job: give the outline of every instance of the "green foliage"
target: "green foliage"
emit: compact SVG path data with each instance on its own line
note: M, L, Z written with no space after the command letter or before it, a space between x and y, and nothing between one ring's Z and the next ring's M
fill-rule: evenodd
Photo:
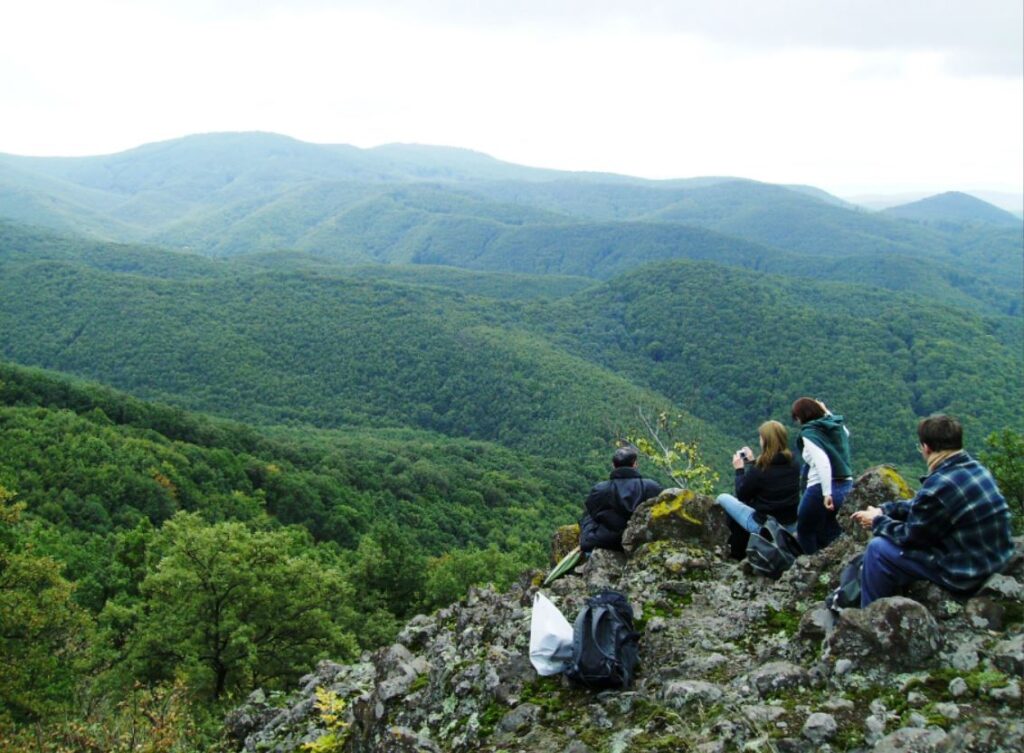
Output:
M347 740L350 723L344 720L347 704L345 699L329 689L319 687L315 689L316 698L315 709L326 728L327 732L313 741L302 745L302 750L308 753L341 753Z
M671 416L666 412L661 412L653 424L640 410L640 415L647 436L636 435L630 437L630 442L659 468L668 475L679 488L691 490L696 493L711 494L719 477L702 459L699 440L693 439L679 439L689 428L684 415Z
M493 583L500 591L510 585L533 563L542 561L542 556L536 556L528 561L514 554L501 552L493 545L485 549L470 549L446 553L429 561L423 587L422 608L428 611L453 603L464 597L470 587Z
M29 722L44 718L60 709L63 701L71 694L83 668L83 650L92 627L90 617L72 602L73 584L61 576L59 563L48 557L36 554L26 540L25 527L21 520L22 505L11 504L14 495L0 485L0 723L6 720Z
M1011 428L1006 428L1001 431L990 434L985 441L985 450L979 453L979 458L991 471L1014 514L1013 522L1015 531L1019 533L1024 532L1024 434Z
M163 555L140 587L146 603L139 619L133 651L134 660L156 679L184 674L191 686L217 700L229 691L244 692L260 686L280 686L296 679L298 668L311 666L318 658L351 656L356 646L344 628L353 626L355 618L351 608L351 590L341 571L315 559L306 551L308 544L293 531L254 531L240 523L204 524L198 516L180 513L162 527L156 545Z

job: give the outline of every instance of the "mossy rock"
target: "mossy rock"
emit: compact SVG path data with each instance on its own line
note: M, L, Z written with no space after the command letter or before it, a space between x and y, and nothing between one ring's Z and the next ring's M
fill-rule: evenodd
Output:
M580 544L580 526L577 524L573 524L559 527L555 532L552 538L550 556L550 566L553 567L565 557L570 552Z
M879 465L869 469L856 479L853 488L844 503L838 521L845 532L861 543L869 539L869 532L850 519L851 514L870 506L877 507L886 502L912 498L915 494L908 483L891 465Z
M623 549L631 555L640 545L662 540L694 542L709 547L724 543L729 535L723 511L715 505L713 498L678 488L664 490L657 498L643 502L635 511L623 536Z

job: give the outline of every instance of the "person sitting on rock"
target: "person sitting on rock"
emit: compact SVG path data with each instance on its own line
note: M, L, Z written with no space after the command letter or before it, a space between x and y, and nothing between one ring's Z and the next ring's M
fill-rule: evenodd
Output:
M880 508L871 506L852 515L853 520L874 533L866 549L861 574L861 606L865 607L878 599L896 594L904 586L915 580L929 580L958 596L967 596L977 591L991 575L1000 571L1013 555L1009 508L990 472L962 449L962 425L955 419L943 414L920 420L918 427L919 449L928 467L929 474L922 478L922 486L913 499L884 503Z
M728 514L730 557L743 560L750 533L757 533L769 515L795 533L799 498L800 471L788 446L788 433L786 427L778 421L771 420L763 423L758 427L760 452L755 460L750 447L744 447L734 454L732 462L735 472L735 495L720 494L715 501Z
M593 487L584 504L585 510L580 522L580 549L584 554L598 548L622 551L622 537L631 516L640 503L661 493L662 487L655 481L642 477L637 469L637 449L631 446L624 446L616 450L612 459L613 468L609 480L598 483Z

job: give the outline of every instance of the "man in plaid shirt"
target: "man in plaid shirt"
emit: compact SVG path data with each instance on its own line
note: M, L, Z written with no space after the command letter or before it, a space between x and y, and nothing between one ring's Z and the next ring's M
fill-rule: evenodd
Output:
M989 576L1000 571L1013 554L1009 509L990 472L962 449L962 425L955 419L940 414L922 420L918 426L919 449L928 465L929 472L915 497L907 501L887 502L879 508L871 507L853 514L852 518L874 534L865 552L861 577L861 606L865 607L877 599L892 595L914 580L927 579L958 595L969 595L978 589Z

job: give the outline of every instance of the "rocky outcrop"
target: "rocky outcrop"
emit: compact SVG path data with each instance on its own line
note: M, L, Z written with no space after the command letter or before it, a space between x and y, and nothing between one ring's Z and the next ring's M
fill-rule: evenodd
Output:
M393 645L365 655L355 664L321 663L282 706L258 692L230 716L228 726L239 751L291 751L317 739L322 751L440 753L471 751L590 753L629 751L910 751L1024 750L1024 709L1021 698L1024 668L1024 575L1017 564L966 603L925 588L836 616L821 607L824 595L836 585L842 565L864 545L853 533L811 557L801 557L779 581L768 581L725 559L725 520L709 498L671 490L639 507L624 537L625 552L596 551L582 567L543 590L571 621L590 594L608 586L627 595L637 615L641 662L635 686L628 691L595 693L573 687L562 677L539 678L528 660L530 609L538 578L533 573L503 595L488 588L472 590L462 602L410 622ZM893 497L891 470L876 469L858 480L845 512ZM343 709L332 725L324 703Z

